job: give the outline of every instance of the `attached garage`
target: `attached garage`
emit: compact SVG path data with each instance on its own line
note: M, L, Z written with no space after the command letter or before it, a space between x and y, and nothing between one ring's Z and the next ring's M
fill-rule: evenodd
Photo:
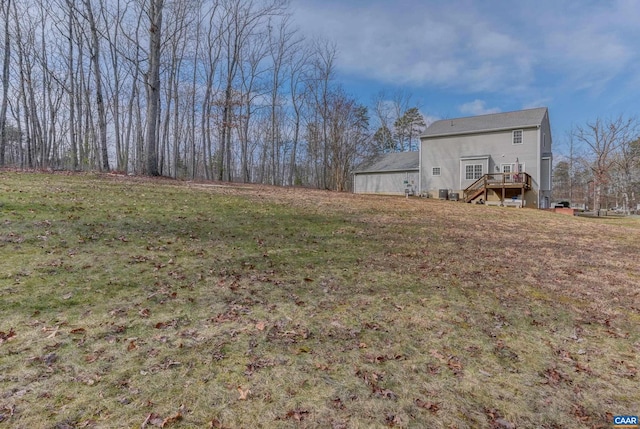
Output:
M354 172L354 192L358 193L400 195L404 195L407 191L411 194L416 193L418 189L419 171L419 156L418 152L401 152L380 155Z

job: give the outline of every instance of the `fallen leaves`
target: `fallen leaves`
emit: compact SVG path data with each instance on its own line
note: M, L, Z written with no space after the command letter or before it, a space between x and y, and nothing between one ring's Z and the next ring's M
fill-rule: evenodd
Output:
M448 368L452 371L454 375L458 376L462 376L463 374L464 367L461 360L458 356L452 355L447 357L437 350L433 349L429 352L434 358L438 359L441 363L446 364ZM437 373L437 371L434 371L434 367L430 365L429 370L430 373Z
M299 422L303 421L310 413L308 410L300 409L295 409L287 412L286 417L288 419L292 419Z
M267 341L281 342L287 344L294 344L311 337L311 333L308 328L298 325L289 326L289 322L285 320L278 320L267 332Z
M247 314L251 311L246 307L238 305L233 305L229 310L224 313L220 313L213 317L208 320L215 323L224 323L238 321L242 314Z
M446 361L446 359L444 355L437 350L435 349L431 349L430 352L431 356L432 356L437 359L443 363L447 362Z
M625 378L634 379L638 374L638 369L633 363L620 360L613 360L612 367L616 370L615 373L618 377Z
M7 333L0 331L0 344L13 340L16 336L15 330L12 327Z
M403 423L402 418L398 415L391 413L389 413L385 415L385 423L386 423L388 427L395 427L396 425L400 425Z
M485 414L490 424L490 429L515 429L516 425L506 420L497 409L485 409Z
M99 355L96 353L93 354L85 355L84 360L88 363L92 363L98 360L99 359Z
M414 401L415 405L419 407L427 410L433 413L437 413L440 409L440 404L429 401L424 401L420 399L415 399Z
M1 408L0 409L0 423L6 420L7 420L15 415L15 405L8 405Z
M58 325L56 326L51 328L45 327L42 328L42 332L50 332L50 334L45 338L49 339L54 338L57 334L58 336L60 326Z
M213 429L228 429L228 427L223 425L221 421L219 419L215 418L208 422L208 428Z
M545 370L542 375L545 379L542 384L548 384L552 386L556 386L562 382L571 382L566 374L554 367L550 367Z
M538 240L513 219L522 213L503 212L494 223L488 210L467 231L463 204L445 218L432 211L433 201L408 200L407 212L386 211L384 201L363 214L351 205L349 218L307 211L282 226L275 226L280 214L273 206L267 219L248 206L240 208L187 193L169 198L152 219L145 218L141 205L113 204L123 212L109 212L109 217L57 222L61 235L48 240L46 258L62 256L52 279L39 286L35 275L42 268L26 260L20 266L8 267L1 292L9 298L8 313L0 332L0 349L6 361L0 403L1 425L16 425L4 407L10 400L23 426L56 425L58 404L64 403L66 415L82 415L85 393L99 400L90 417L117 426L157 427L208 426L216 429L265 425L334 427L445 427L455 424L501 429L544 426L546 413L534 413L549 399L558 422L595 426L604 419L603 412L589 407L615 395L624 407L631 405L639 367L640 341L622 339L618 333L633 332L635 290L627 286L637 278L633 258L622 255L610 266L631 280L613 283L614 277L571 283L554 265L579 265L588 274L590 261L609 276L609 256L596 244L584 247L587 261L574 258L562 240ZM485 216L493 230L518 231L533 245L528 258L503 257L503 243L486 234ZM283 245L264 261L251 245L247 254L244 246L259 229L266 243ZM195 401L193 413L173 409L179 389ZM362 231L356 242L345 232L344 241L326 240L341 225ZM573 325L592 311L598 318L573 336ZM363 199L332 193L330 197L358 204L370 204ZM609 300L600 285L615 286L619 301ZM76 244L78 233L97 237L85 246ZM78 230L65 231L66 247L58 247L66 223ZM85 282L72 283L68 275L78 276L81 268ZM505 416L483 409L504 406ZM531 391L541 390L538 400L528 401ZM235 209L234 218L228 219L221 209ZM47 304L28 299L31 290ZM570 291L591 292L589 300ZM35 255L43 254L42 243L37 243ZM33 239L22 245L26 254ZM638 250L631 242L624 250Z
M171 327L175 327L179 324L177 319L173 319L171 320L157 323L153 326L157 329L166 329Z
M246 369L244 373L247 377L251 376L257 371L263 368L274 367L279 363L271 359L259 358L255 358L246 365Z
M239 394L238 400L243 401L247 400L250 394L251 394L251 390L249 389L242 389L242 387L238 385L237 390Z
M384 373L380 373L373 371L356 370L356 376L362 379L371 389L373 395L377 397L394 400L394 401L398 399L397 394L391 390L381 387L379 383L384 379Z
M591 418L589 414L587 409L582 405L578 404L573 404L571 414L582 423L586 425L590 422Z
M142 424L141 429L145 428L149 425L164 428L170 425L179 421L183 418L182 414L179 412L174 415L168 417L163 419L160 415L154 413L150 413Z
M392 355L373 355L367 354L363 357L367 362L377 364L383 363L387 361L401 360L405 359L403 355L398 354Z
M447 360L447 365L454 375L459 376L463 375L463 365L460 359L456 356L452 356Z

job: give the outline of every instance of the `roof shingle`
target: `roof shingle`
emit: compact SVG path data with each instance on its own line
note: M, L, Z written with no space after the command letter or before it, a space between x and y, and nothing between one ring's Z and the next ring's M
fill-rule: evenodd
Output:
M422 135L424 137L429 137L451 135L498 130L523 127L522 128L539 126L542 122L547 111L546 107L530 109L510 112L491 114L469 117L440 120L433 123L428 127Z
M380 172L387 172L413 170L419 170L419 152L415 151L410 152L402 152L383 154L379 155L370 162L360 167L355 173Z

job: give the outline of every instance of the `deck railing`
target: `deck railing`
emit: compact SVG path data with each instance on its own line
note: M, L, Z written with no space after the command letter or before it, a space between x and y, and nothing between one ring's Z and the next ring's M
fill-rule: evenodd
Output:
M531 185L531 177L529 174L522 172L518 173L512 172L508 172L506 173L491 173L484 175L487 179L489 184L522 184L526 187Z
M484 192L486 189L493 188L521 187L525 189L531 189L532 178L529 174L522 172L518 173L512 172L507 172L505 173L489 173L484 175L464 190L464 201L470 201L478 197L480 193Z

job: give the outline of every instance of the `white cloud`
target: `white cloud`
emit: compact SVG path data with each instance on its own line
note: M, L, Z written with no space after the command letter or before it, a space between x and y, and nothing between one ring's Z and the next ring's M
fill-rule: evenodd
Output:
M514 84L530 75L529 65L519 60L518 53L525 49L516 39L495 29L491 23L486 22L471 8L433 2L402 2L398 5L380 1L373 1L362 6L351 2L336 4L317 3L311 0L300 0L303 8L299 7L297 17L304 30L314 34L323 34L337 41L340 51L338 61L339 68L347 74L360 75L385 83L425 86L434 85L476 91L497 89L508 83Z
M460 105L458 109L462 114L469 115L478 115L487 114L498 113L502 110L496 107L490 108L486 107L486 103L482 100L476 99L476 100Z
M394 2L380 0L340 2L331 0L297 0L298 9L296 19L305 33L322 34L336 41L340 50L337 63L341 72L370 79L386 84L446 88L460 93L526 91L541 85L555 86L570 85L576 88L601 88L629 67L640 63L638 51L635 46L640 36L640 5L633 0L587 3L576 3L553 0L540 0L536 3L478 2L463 0L444 2L433 0L401 0ZM547 83L547 76L553 76L554 81Z
M421 112L425 120L426 125L429 126L433 123L441 119L443 119L442 118L438 116L423 114L425 113Z

